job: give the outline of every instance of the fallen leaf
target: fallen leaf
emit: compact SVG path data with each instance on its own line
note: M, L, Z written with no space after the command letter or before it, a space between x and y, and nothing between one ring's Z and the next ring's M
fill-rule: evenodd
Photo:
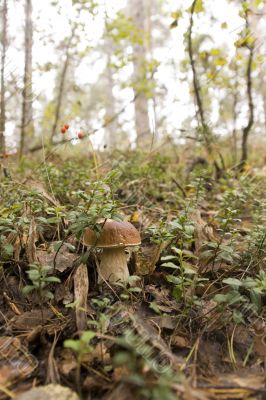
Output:
M84 264L80 264L77 268L74 275L74 298L77 305L75 310L76 314L76 321L77 329L80 331L86 330L87 326L87 299L89 288L89 284L87 266Z
M37 387L30 390L21 394L16 397L16 400L56 400L79 400L79 398L75 392L74 392L70 389L57 384L49 384L49 385Z

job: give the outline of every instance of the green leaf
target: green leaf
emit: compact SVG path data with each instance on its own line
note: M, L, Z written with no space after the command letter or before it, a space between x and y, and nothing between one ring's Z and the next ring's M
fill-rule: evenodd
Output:
M80 349L80 346L79 341L69 339L64 341L64 346L65 348L69 348L78 353Z
M204 11L203 0L197 0L196 3L194 11L195 13L199 13Z
M138 293L142 292L142 289L139 287L133 287L128 290L128 291L132 293Z
M251 290L250 292L250 296L252 303L256 306L257 310L260 310L262 306L262 302L261 295L254 290Z
M32 285L28 285L26 286L22 289L22 293L25 295L29 294L30 293L34 290L36 289L36 287Z
M151 308L155 313L160 314L161 314L161 312L156 302L152 301L154 302L152 302L149 304L149 308Z
M3 246L3 249L5 253L9 256L12 256L14 251L14 248L12 244L7 244Z
M167 281L173 283L177 285L179 285L181 281L179 277L176 277L172 275L167 275L166 278Z
M214 296L213 300L218 303L226 303L227 301L227 296L222 294L218 294Z
M95 337L96 333L92 331L86 331L82 333L81 337L81 341L84 342L90 342L91 339Z
M233 319L236 324L244 324L245 322L242 314L241 311L238 310L234 310L233 313Z
M241 281L235 278L226 278L228 279L224 279L223 282L224 283L230 286L238 287L243 285Z
M169 255L161 257L161 261L164 261L177 260L177 257L172 255Z
M45 282L54 282L59 283L62 281L58 278L53 276L49 277L47 277L45 278Z
M161 266L163 267L175 269L180 269L180 267L171 262L165 262L167 263L163 263Z
M53 293L49 291L45 291L44 296L48 299L52 300L54 297Z

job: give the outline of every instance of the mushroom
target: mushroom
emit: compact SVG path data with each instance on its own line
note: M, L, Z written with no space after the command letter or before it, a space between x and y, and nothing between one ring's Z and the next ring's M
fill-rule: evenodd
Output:
M83 243L88 246L91 246L102 249L102 256L98 271L98 284L105 280L111 282L115 282L119 281L126 282L129 276L129 273L127 265L127 257L125 251L125 247L133 247L141 244L141 240L140 235L136 228L130 223L125 221L121 222L109 219L99 221L102 225L102 229L98 237L92 229L88 228L85 231L83 237Z

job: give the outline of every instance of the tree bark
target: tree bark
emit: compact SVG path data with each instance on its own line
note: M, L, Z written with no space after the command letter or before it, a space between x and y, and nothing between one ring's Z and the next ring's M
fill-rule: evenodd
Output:
M236 63L234 66L235 77L234 75L234 85L232 88L233 104L233 108L232 112L233 116L233 121L232 140L232 145L233 155L232 160L233 158L233 163L236 164L237 162L238 155L237 146L237 117L238 117L237 113L238 97L238 68Z
M6 117L5 106L5 91L6 93L5 86L5 64L6 60L7 38L7 0L4 0L3 4L2 13L2 24L1 45L2 49L1 60L1 94L0 117L0 154L4 155L5 151L5 134L4 136L5 130Z
M251 75L252 71L252 65L254 53L254 48L253 44L245 46L249 49L249 55L246 72L247 91L248 103L249 113L247 125L243 129L242 137L241 156L240 167L242 170L248 159L248 138L252 127L254 122L254 106L252 92L252 79ZM246 33L248 36L249 28L248 13L246 10L245 14L246 24Z
M111 62L111 56L113 52L112 40L107 37L106 42L106 46L105 50L107 55L106 76L106 83L105 106L105 123L107 123L105 130L105 142L109 150L117 147L118 143L118 128L119 130L117 119L113 119L116 113L115 106L115 98L113 92L114 83L112 67L110 66Z
M67 72L70 60L70 54L69 50L70 50L73 38L75 34L75 25L72 29L71 35L69 37L67 42L66 49L65 59L59 83L59 88L57 100L56 105L54 120L52 127L52 129L50 139L50 143L52 143L55 135L57 131L61 113L65 83Z
M202 100L201 89L198 78L194 57L194 54L192 40L192 34L194 23L194 14L196 6L197 0L193 0L190 13L190 19L188 35L188 50L190 63L192 71L193 79L193 86L196 100L197 108L197 114L199 118L201 126L201 131L203 139L205 143L206 148L209 154L213 158L213 162L216 172L216 177L219 178L221 177L223 173L222 169L214 157L214 154L212 142L212 133L210 130L206 121L203 103ZM219 152L220 159L222 160L222 156Z
M192 33L194 22L194 14L197 1L198 0L194 0L191 7L190 16L190 21L188 35L188 50L191 68L192 69L193 81L193 86L196 99L197 107L197 114L199 115L201 124L203 128L206 126L205 118L202 100L201 98L200 87L198 80L196 68L195 64L193 48L192 41Z
M25 149L29 147L26 143L26 137L31 138L33 137L34 129L32 117L32 103L33 99L32 86L32 57L33 35L32 12L32 0L26 0L25 7L25 52L24 75L22 97L22 109L21 130L20 147L19 154L21 158L23 154Z
M148 99L143 87L147 83L146 62L147 62L145 44L145 15L144 0L131 0L131 15L138 33L138 38L133 45L133 66L134 70L133 75L133 84L135 97L135 101L134 105L135 109L135 125L137 136L137 146L140 147L151 144L152 138L149 121L149 114Z

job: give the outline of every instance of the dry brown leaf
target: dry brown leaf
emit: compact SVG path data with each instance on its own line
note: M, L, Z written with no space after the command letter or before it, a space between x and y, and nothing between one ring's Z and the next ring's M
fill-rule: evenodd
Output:
M156 264L159 261L161 252L162 252L166 245L165 243L161 244L162 245L157 245L153 243L148 243L147 245L143 244L140 249L140 253L139 251L138 256L136 259L136 274L139 275L145 275L150 274L155 270Z
M183 396L184 400L210 400L210 398L208 394L204 391L201 390L197 388L194 388L190 385L186 383L184 385L184 389Z
M32 216L30 224L28 237L25 246L25 248L27 259L30 264L35 263L37 259L36 254L36 248L35 244L38 240L38 236L36 226L35 220Z
M155 329L155 326L148 320L150 319L145 318L145 310L144 314L141 308L140 310L134 313L134 315L129 315L134 327L143 341L151 344L156 354L160 354L161 360L159 357L159 362L163 362L164 368L171 365L176 366L178 369L180 365L180 361L178 358L171 350L164 341L158 332L158 329Z
M221 385L229 387L239 387L253 389L261 389L264 387L265 379L264 375L257 373L253 373L248 371L248 369L243 369L235 373L225 374L216 377L216 385Z
M37 387L17 396L16 399L19 400L73 400L77 400L79 399L76 393L75 393L71 390L70 389L57 384L49 384L49 385Z
M52 204L55 206L59 206L59 202L55 199L53 195L49 194L45 188L44 184L42 182L29 179L28 179L26 183L26 185L29 189L37 191L39 193L47 200Z
M14 260L19 262L21 249L22 248L22 244L19 236L18 233L12 232L8 234L8 235L4 242L4 246L5 245L11 244L13 246L14 250Z
M171 345L176 347L183 348L189 348L191 347L190 343L188 339L182 336L176 335L171 338Z
M204 242L208 241L215 242L219 241L219 236L214 231L213 227L211 226L201 218L201 215L200 210L194 210L190 215L191 220L194 221L195 225L195 247L196 253L197 255L202 246Z
M69 252L69 250L66 245L63 245L57 253L54 249L54 243L51 243L49 247L45 252L45 250L37 249L36 253L37 259L42 265L46 265L53 266L54 264L54 259L55 261L55 269L60 272L64 272L67 268L72 268L73 264L73 263L77 257L76 254L73 254Z
M74 352L69 349L62 349L61 353L60 354L61 357L59 362L58 363L60 372L64 375L68 375L71 371L75 370L77 367L78 366L77 361L73 353Z
M94 360L97 360L106 363L110 361L110 355L104 343L103 342L99 342L94 348L92 352L86 354L83 358L83 363L85 364L90 363Z
M150 321L153 322L162 329L164 329L163 328L172 330L175 329L177 322L177 318L174 316L167 315L164 315L160 316L150 317Z
M24 378L29 375L37 368L38 362L28 351L26 347L22 345L20 339L8 336L2 336L0 339L0 383L5 384L16 381L17 379Z
M259 356L263 358L266 358L266 333L264 332L260 333L262 334L256 334L256 336L254 338L254 349Z
M76 324L79 331L85 330L87 327L87 299L89 288L89 284L87 266L84 264L80 264L77 268L74 275L74 297L77 304L76 309Z
M13 329L25 331L30 331L34 328L41 325L45 324L53 315L53 313L48 309L44 309L42 313L39 309L35 309L37 310L28 311L18 316L15 316L11 321L11 325Z
M15 370L12 366L13 365L2 365L4 366L0 366L0 385L6 385L13 381L17 376L17 374Z
M109 393L105 396L104 396L103 400L127 400L137 398L137 397L133 395L132 390L128 384L120 383L122 384L119 384Z

